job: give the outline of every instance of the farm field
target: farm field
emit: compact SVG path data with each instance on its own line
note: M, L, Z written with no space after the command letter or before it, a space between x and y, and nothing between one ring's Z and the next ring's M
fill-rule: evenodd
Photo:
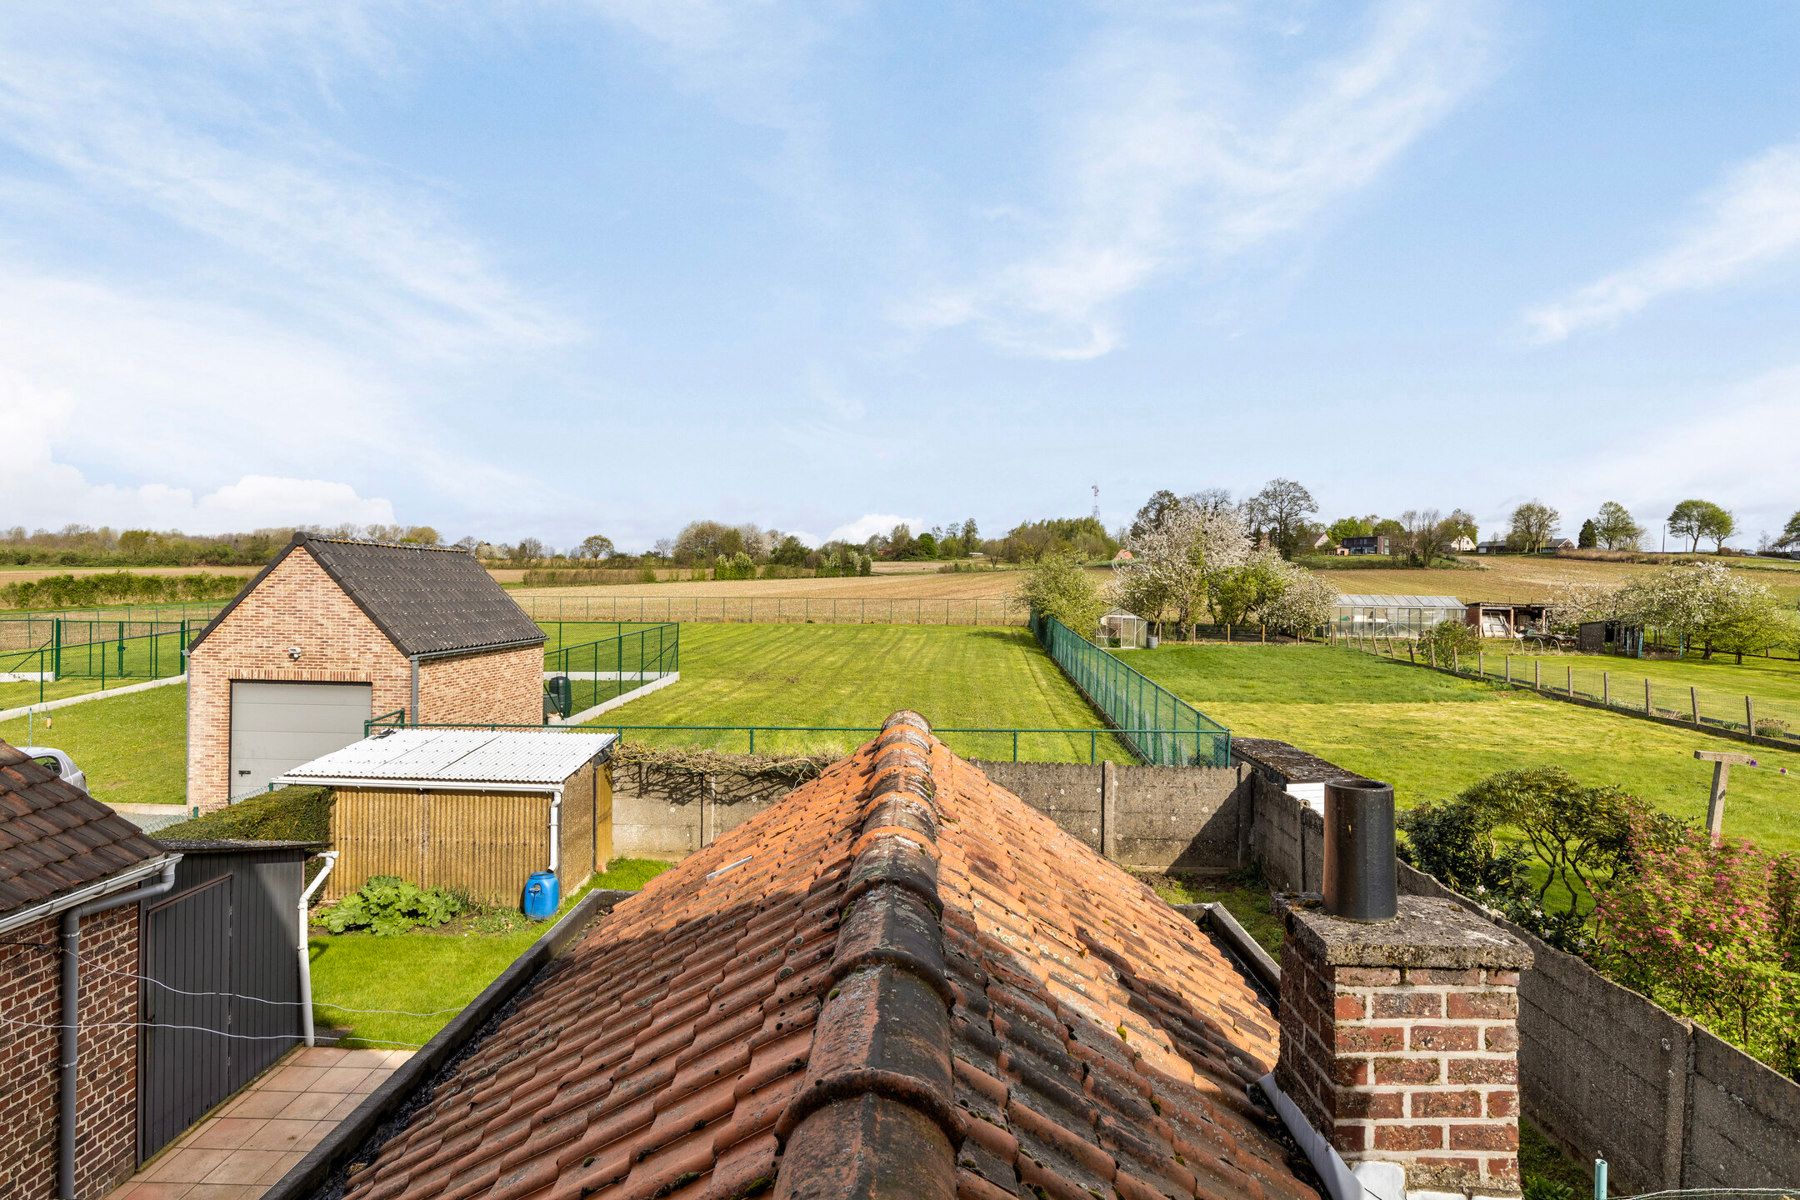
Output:
M1745 750L1741 743L1599 712L1377 658L1347 648L1312 645L1267 646L1175 646L1128 654L1128 662L1242 735L1282 739L1352 770L1393 783L1401 807L1451 795L1497 771L1539 765L1560 765L1584 781L1619 785L1673 814L1703 821L1711 768L1692 759L1694 749ZM1800 753L1758 750L1761 768L1734 771L1726 821L1727 834L1747 836L1778 849L1800 849Z
M1565 689L1572 683L1576 694L1598 699L1607 694L1615 705L1642 709L1645 679L1651 682L1651 704L1665 715L1687 718L1691 711L1690 688L1694 689L1702 719L1745 725L1745 695L1753 696L1756 721L1778 720L1786 723L1790 732L1800 737L1800 661L1746 657L1741 666L1729 655L1716 655L1708 661L1695 654L1679 659L1634 659L1600 655L1515 653L1489 648L1485 651L1481 666L1487 675L1504 679L1509 658L1513 679L1530 681L1535 667L1546 688Z
M1463 556L1461 568L1328 569L1316 573L1341 594L1373 594L1452 595L1466 601L1538 601L1551 598L1560 586L1573 583L1615 586L1657 568L1651 565L1571 558L1500 555L1488 557ZM1727 565L1771 589L1790 602L1800 598L1800 563L1786 564L1771 560L1721 559Z
M952 628L928 626L758 626L703 624L682 627L681 682L607 714L595 727L605 728L608 719L633 724L876 726L898 708L919 710L934 726L1060 728L1093 728L1103 723L1024 628ZM843 753L870 736L851 732L838 735L757 734L758 753ZM1087 761L1090 739L1047 734L1020 736L1020 758ZM946 735L952 748L969 757L1012 757L1010 735ZM746 733L683 736L682 742L741 753L749 747ZM1123 747L1103 735L1096 742L1098 757L1131 761Z

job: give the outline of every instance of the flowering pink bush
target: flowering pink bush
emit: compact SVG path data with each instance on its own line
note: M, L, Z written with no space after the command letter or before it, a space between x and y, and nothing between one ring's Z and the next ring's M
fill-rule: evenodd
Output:
M1800 1077L1800 856L1765 852L1749 841L1728 841L1714 848L1700 831L1686 830L1673 838L1666 829L1643 834L1634 870L1617 874L1605 887L1594 914L1597 939L1593 959L1613 978L1640 991L1677 1014L1689 1017L1790 1076Z

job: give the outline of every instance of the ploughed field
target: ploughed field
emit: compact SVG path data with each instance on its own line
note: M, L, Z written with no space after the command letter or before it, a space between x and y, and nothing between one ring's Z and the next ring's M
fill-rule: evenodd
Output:
M1586 782L1615 784L1697 824L1704 818L1712 767L1691 757L1695 749L1754 752L1762 766L1733 769L1725 830L1782 850L1800 848L1800 753L1755 748L1730 740L1568 704L1387 660L1342 647L1303 645L1178 646L1123 654L1124 660L1231 728L1235 735L1278 738L1361 774L1393 783L1401 807L1450 795L1499 770L1558 764Z

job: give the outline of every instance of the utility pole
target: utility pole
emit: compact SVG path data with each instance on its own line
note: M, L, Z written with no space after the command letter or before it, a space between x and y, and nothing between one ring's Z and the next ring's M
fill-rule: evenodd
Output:
M1694 759L1715 763L1707 814L1707 827L1711 844L1717 846L1722 842L1724 809L1730 766L1735 765L1754 767L1760 765L1754 756L1739 753L1695 750Z

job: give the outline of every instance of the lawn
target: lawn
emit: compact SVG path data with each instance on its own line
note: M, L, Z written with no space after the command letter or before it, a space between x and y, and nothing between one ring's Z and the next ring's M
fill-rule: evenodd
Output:
M531 923L511 912L494 912L472 919L461 919L444 928L383 937L365 933L328 934L316 929L309 940L316 1021L322 1033L327 1027L348 1030L344 1045L423 1045L550 927L550 923ZM622 859L566 899L557 916L563 916L586 893L596 887L637 890L673 864L654 860ZM511 926L504 932L477 932L490 925Z
M611 720L634 724L876 726L899 707L914 707L939 726L1095 728L1103 722L1024 629L927 626L695 625L681 629L681 682L606 714ZM35 743L65 749L86 772L93 795L108 802L182 803L185 797L185 686L100 699L36 717ZM865 731L831 735L757 734L758 753L846 752L871 736ZM1087 761L1091 741L1086 735L1021 734L1018 746L1021 759ZM1011 735L951 735L952 747L969 756L1011 758ZM551 626L552 643L579 644L613 635L614 625ZM680 742L736 751L749 749L747 733L682 734ZM0 723L0 740L27 745L27 718ZM1124 748L1104 734L1093 740L1098 757L1131 762Z
M682 627L681 682L612 712L602 719L637 724L836 726L862 727L839 734L757 734L756 751L781 753L848 752L896 709L915 708L937 727L1091 729L1103 723L1025 629L928 626L729 625L709 624ZM1019 736L1020 758L1087 761L1091 744L1087 735L1029 734ZM959 753L974 757L1012 757L1011 735L950 735L945 738ZM749 749L744 732L682 735L681 742L737 751ZM1131 761L1125 749L1103 735L1095 743L1099 757ZM658 743L675 740L669 736L647 735ZM647 736L627 730L628 739Z
M1535 663L1544 686L1561 690L1572 684L1576 694L1596 699L1609 694L1612 704L1642 710L1645 696L1644 681L1650 680L1651 705L1664 715L1686 718L1690 715L1692 687L1703 719L1744 726L1746 694L1753 697L1757 723L1772 719L1785 722L1791 731L1800 736L1800 663L1790 659L1750 658L1738 665L1732 656L1715 654L1710 661L1695 653L1680 659L1633 659L1603 655L1555 654L1521 654L1490 646L1483 654L1482 670L1497 678L1504 677L1509 657L1513 680L1531 681Z
M1453 794L1491 773L1534 765L1559 765L1589 782L1617 784L1665 809L1699 823L1704 817L1711 768L1692 759L1694 749L1744 750L1742 743L1579 707L1385 660L1340 646L1175 646L1131 653L1130 663L1230 727L1238 735L1278 738L1355 771L1393 783L1401 806ZM1800 849L1800 752L1757 751L1762 767L1733 772L1726 830L1780 849Z
M177 684L144 692L108 697L42 714L0 722L0 738L14 745L35 744L60 748L68 753L87 775L89 792L107 803L141 802L179 804L185 800L186 685Z

